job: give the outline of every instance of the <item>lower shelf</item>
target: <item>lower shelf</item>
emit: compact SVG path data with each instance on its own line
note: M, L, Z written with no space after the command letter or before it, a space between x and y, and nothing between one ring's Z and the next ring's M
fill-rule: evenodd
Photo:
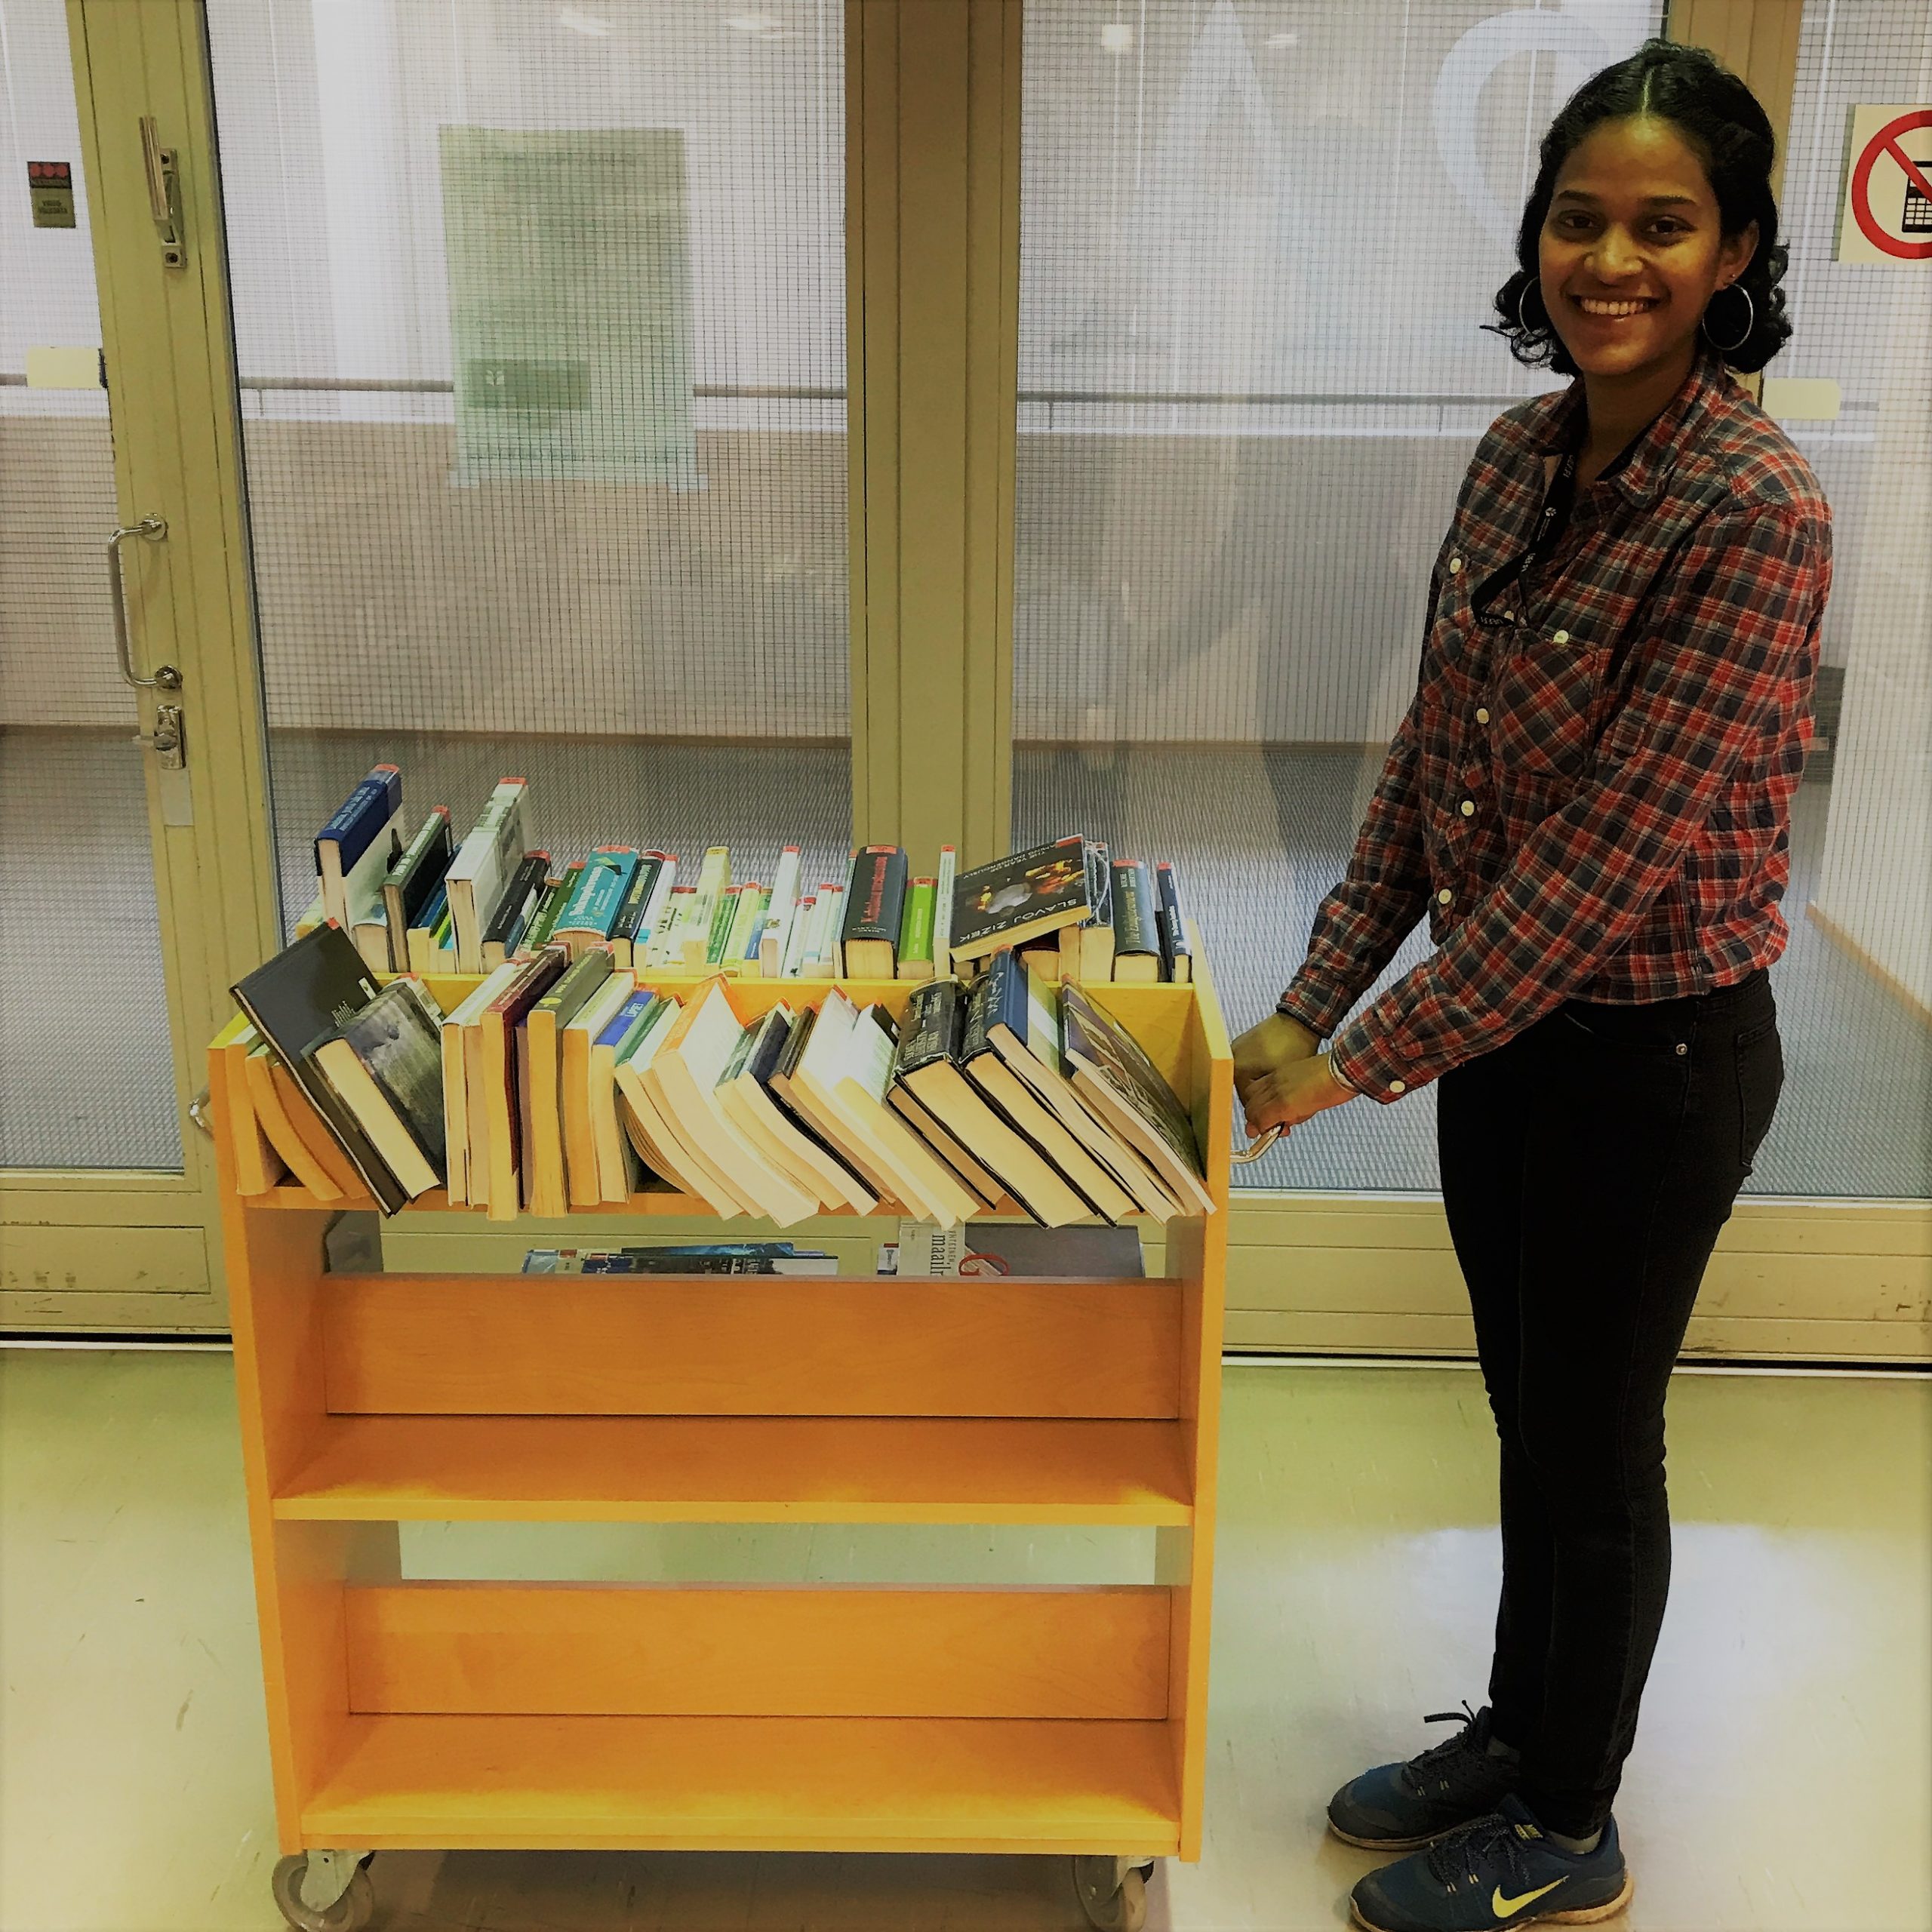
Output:
M1174 1727L1166 1721L361 1715L347 1719L328 1771L301 1810L302 1840L309 1848L534 1848L931 1851L1173 1856L1180 1844Z

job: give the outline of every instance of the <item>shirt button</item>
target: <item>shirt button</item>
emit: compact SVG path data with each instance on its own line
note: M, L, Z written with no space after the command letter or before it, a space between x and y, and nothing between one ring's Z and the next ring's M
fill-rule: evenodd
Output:
M1463 567L1463 561L1460 555L1454 555L1449 559L1447 567L1450 574L1453 576L1460 573Z
M1453 894L1450 888L1440 889L1436 895L1438 903L1446 906L1452 902Z
M1392 1094L1398 1095L1406 1091L1406 1082L1400 1079L1395 1079L1389 1083L1388 1091Z
M1490 721L1491 714L1486 707L1478 707L1475 714L1477 723L1486 725Z
M1554 633L1553 642L1558 646L1567 645L1570 641L1570 635L1566 629L1560 629Z
M1472 801L1466 799L1461 802L1459 809L1462 815L1466 818L1473 817L1476 809L1475 803Z

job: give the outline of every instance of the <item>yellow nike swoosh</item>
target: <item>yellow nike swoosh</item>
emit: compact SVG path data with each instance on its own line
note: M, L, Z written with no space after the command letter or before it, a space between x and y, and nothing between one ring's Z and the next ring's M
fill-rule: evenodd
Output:
M1564 1881L1560 1879L1514 1899L1506 1898L1499 1885L1494 1890L1491 1902L1492 1909L1499 1919L1509 1918L1534 1900L1555 1889Z

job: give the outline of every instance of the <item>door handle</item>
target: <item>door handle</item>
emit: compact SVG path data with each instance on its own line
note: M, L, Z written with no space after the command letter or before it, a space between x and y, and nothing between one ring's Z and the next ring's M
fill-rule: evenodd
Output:
M143 115L139 123L151 214L160 241L164 264L176 269L185 264L185 251L180 236L178 219L178 194L175 150L162 146L155 117Z
M129 539L138 537L149 541L161 541L168 533L165 519L150 515L133 525L115 528L106 545L113 627L121 675L131 688L178 691L183 684L180 672L171 665L162 665L151 678L137 675L132 662L121 558L121 545Z

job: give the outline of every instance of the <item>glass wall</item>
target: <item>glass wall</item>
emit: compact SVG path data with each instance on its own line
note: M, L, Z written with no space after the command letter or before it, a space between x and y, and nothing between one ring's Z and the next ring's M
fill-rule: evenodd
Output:
M849 829L842 9L832 0L774 0L757 9L709 1L212 0L208 8L245 439L248 498L285 921L298 917L313 889L310 842L335 803L377 759L402 766L408 820L446 803L460 835L500 775L527 777L533 832L558 866L607 842L697 854L728 841L737 876L765 878L783 844L802 843L811 864L844 861Z
M1499 411L1550 384L1483 332L1550 116L1581 79L1662 28L1662 5L1620 0L1549 9L1480 4L1318 5L1305 0L1029 0L1025 48L1014 685L1015 839L1087 829L1126 855L1176 860L1236 1029L1266 1012L1300 961L1315 906L1340 873L1389 737L1412 695L1429 571L1475 441ZM1777 373L1845 374L1846 414L1833 426L1793 426L1834 497L1841 565L1826 654L1842 675L1857 636L1868 637L1869 726L1894 734L1867 756L1872 803L1925 755L1926 579L1894 555L1927 559L1923 491L1868 521L1863 484L1881 424L1922 487L1928 358L1922 280L1829 263L1847 103L1925 97L1923 8L1815 5L1809 5L1788 184L1798 346ZM1914 1195L1932 1192L1925 994L1924 896L1899 881L1932 874L1932 848L1869 812L1832 817L1835 863L1824 829L1861 729L1854 676L1840 743L1807 774L1795 830L1792 948L1778 975L1792 1078L1750 1186L1773 1194ZM1249 1186L1426 1191L1437 1185L1432 1089L1390 1106L1338 1109L1240 1175ZM1894 957L1838 885L1857 876L1877 918L1920 921ZM1881 685L1903 677L1921 707L1909 725ZM1419 931L1377 987L1424 955Z
M65 6L60 0L0 0L0 1168L180 1168L182 1152L143 761L133 738L141 718L116 663L103 546L118 521L109 396L100 379L100 321ZM72 208L54 191L38 225L34 206L64 165ZM141 558L130 555L126 568L138 608Z

